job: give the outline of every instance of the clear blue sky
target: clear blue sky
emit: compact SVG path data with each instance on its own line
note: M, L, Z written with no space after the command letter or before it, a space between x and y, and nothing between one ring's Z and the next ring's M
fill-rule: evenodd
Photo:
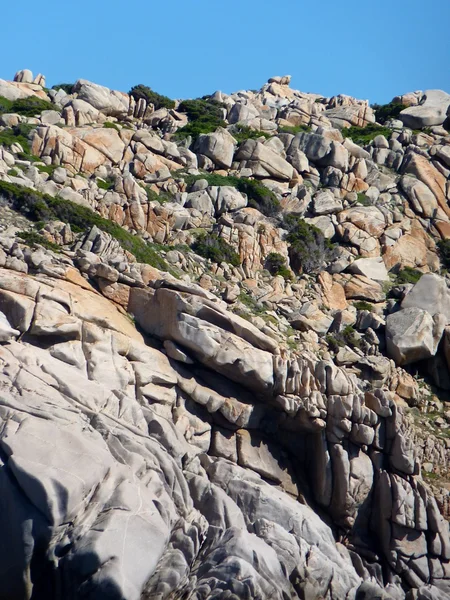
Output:
M138 83L147 84L156 91L175 98L198 97L219 89L226 92L259 88L271 75L292 74L291 87L328 96L343 93L380 103L388 102L395 95L419 89L440 88L450 92L450 0L324 0L320 2L308 0L245 0L226 2L215 0L186 0L126 2L118 0L79 0L71 2L60 0L22 0L19 5L9 1L2 8L2 33L0 37L0 78L11 79L18 69L27 68L46 75L48 86L83 78L123 91Z

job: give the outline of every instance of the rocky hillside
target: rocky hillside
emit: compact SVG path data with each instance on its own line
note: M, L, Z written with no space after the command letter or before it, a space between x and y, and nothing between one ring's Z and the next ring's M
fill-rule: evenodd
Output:
M12 81L0 80L0 507L1 557L0 600L126 599L157 600L257 599L264 600L444 600L450 597L450 395L450 97L438 89L405 94L380 107L345 95L329 98L290 89L290 77L273 77L260 89L175 102L139 84L126 94L83 80L46 89L44 76L23 70Z

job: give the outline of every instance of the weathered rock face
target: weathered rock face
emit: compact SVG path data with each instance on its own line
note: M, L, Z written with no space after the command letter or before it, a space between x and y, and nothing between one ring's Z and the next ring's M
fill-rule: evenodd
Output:
M146 598L199 600L208 598L441 600L450 596L450 573L449 496L445 488L450 467L449 408L440 390L450 390L450 309L447 276L437 276L446 259L445 247L435 242L450 235L449 136L442 126L414 133L397 120L363 147L344 137L341 128L375 122L369 103L345 96L327 98L291 89L289 76L273 78L259 90L211 96L220 103L224 126L193 141L173 134L190 120L182 108L153 110L152 104L80 79L70 90L43 90L44 79L25 70L0 86L13 97L38 96L55 105L34 118L1 114L0 128L29 124L32 161L18 142L0 151L0 297L0 533L2 537L0 599ZM300 263L305 240L308 255L317 256L318 272L295 274L288 263L296 251ZM439 95L414 93L398 99L423 112ZM416 285L400 283L421 276L406 266L425 273ZM443 487L431 486L435 477L442 477ZM436 388L418 378L425 372ZM318 227L330 244L305 223ZM296 225L305 234L295 241ZM45 221L33 226L28 217Z
M440 90L429 90L425 92L419 105L410 107L402 111L399 116L400 120L408 127L414 129L439 125L443 124L447 116L447 111L450 105L450 95Z
M445 326L445 316L437 314L433 318L427 311L413 307L404 309L397 313L388 316L386 323L386 337L388 354L400 365L404 365L416 362L431 357L435 355Z

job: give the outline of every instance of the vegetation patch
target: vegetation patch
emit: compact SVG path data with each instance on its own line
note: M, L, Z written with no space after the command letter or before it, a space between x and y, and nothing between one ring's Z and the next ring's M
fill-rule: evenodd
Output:
M120 132L120 129L117 124L110 121L106 121L103 125L103 128L114 129L118 132Z
M363 193L357 193L357 202L363 206L368 207L368 206L372 206L373 204L372 200L369 198Z
M258 139L262 137L268 139L274 136L269 133L255 130L245 125L239 125L234 126L232 131L230 131L231 135L235 138L238 143L241 143L249 139Z
M12 128L5 128L0 131L0 144L9 147L18 143L22 146L25 154L30 155L31 150L29 140L30 133L37 127L34 125L22 123Z
M285 126L281 127L278 129L278 133L286 133L295 135L299 133L310 133L312 130L310 126L304 125L300 125L296 126Z
M15 209L19 211L32 221L44 223L53 220L58 220L69 224L74 232L86 232L94 226L107 233L117 240L123 249L134 255L138 262L145 263L164 271L169 270L166 263L153 248L138 236L132 234L113 222L102 217L85 206L81 206L70 201L52 197L34 190L0 180L0 195L12 203Z
M258 315L264 312L264 308L247 292L243 289L240 293L238 298L241 303L253 313ZM243 314L239 316L244 316Z
M205 179L210 186L229 186L234 187L242 193L247 195L248 199L248 206L256 209L266 216L271 217L279 213L281 209L280 203L275 194L259 181L251 179L205 173L201 175L192 175L184 176L184 180L189 187L197 180Z
M277 276L281 276L287 280L292 280L292 274L286 263L286 258L280 254L275 252L268 253L266 260L266 268L272 275Z
M28 117L33 117L40 114L46 110L55 110L55 105L50 102L34 96L28 96L30 97L13 100L9 100L3 97L0 97L0 114L11 113L17 114Z
M71 94L72 92L72 90L75 84L71 83L63 83L55 85L50 89L57 90L55 91L61 90L65 91L67 94Z
M297 215L293 214L289 214L284 219L284 228L288 230L285 240L290 244L289 249L290 262L293 269L299 272L312 273L319 271L322 266L324 261L332 258L334 246L323 234L321 230L305 221Z
M440 259L442 264L445 269L450 269L450 239L443 239L445 240L440 240L437 244Z
M149 202L157 202L162 205L166 203L167 202L173 202L173 198L170 193L164 192L160 192L160 194L158 194L148 186L145 186L145 189L147 196Z
M365 310L372 312L373 310L373 305L365 301L356 301L358 302L354 302L353 305L356 309L360 311Z
M379 135L382 135L388 139L389 139L392 133L391 129L373 123L369 123L365 128L354 126L347 128L343 128L341 132L344 138L350 138L355 143L362 146L369 144L373 139Z
M25 244L33 248L39 245L47 249L51 250L55 252L60 252L61 250L60 246L50 241L42 235L34 231L23 231L16 234Z
M104 179L102 178L97 178L96 182L98 187L103 190L108 191L114 188L115 182L113 178L108 177Z
M423 274L422 272L410 267L406 266L397 274L396 283L399 284L405 284L409 283L414 284L419 281Z
M196 240L192 245L194 252L216 263L226 262L234 266L240 266L240 258L237 252L222 238L215 233L202 232L198 236Z
M187 125L181 128L176 132L175 137L181 140L190 136L194 142L201 134L213 133L219 127L226 127L226 123L223 119L223 110L224 105L210 99L204 99L185 100L179 105L178 110L187 114L189 121Z
M36 166L40 173L46 173L51 176L53 173L58 167L57 165L52 165L38 164Z
M355 329L351 325L347 325L342 331L332 334L327 334L325 338L328 345L333 352L337 353L341 347L348 346L355 348L360 348L360 340Z
M162 108L173 109L175 106L175 101L166 96L165 96L153 91L151 88L142 84L138 84L131 89L129 93L133 98L137 101L141 99L145 99L148 104L153 104L156 110Z
M371 105L371 107L375 113L375 117L377 122L383 124L390 119L397 119L401 111L402 111L408 107L404 104L392 102L387 104L382 105L376 104Z

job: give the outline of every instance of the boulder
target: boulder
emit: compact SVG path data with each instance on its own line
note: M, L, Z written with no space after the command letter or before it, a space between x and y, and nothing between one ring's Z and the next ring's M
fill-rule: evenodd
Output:
M447 285L446 279L434 273L427 273L422 276L403 300L401 305L403 309L415 307L426 311L432 316L439 313L445 316L446 320L446 324L450 324L450 292Z
M432 191L421 181L414 177L405 174L400 181L400 185L407 197L411 206L416 213L427 218L434 218L438 209L438 203L436 198Z
M211 159L216 166L223 168L230 168L232 164L236 141L226 129L220 127L213 133L207 134L199 136L196 146L196 151L200 154L204 155Z
M410 307L389 315L386 320L386 342L388 355L395 360L397 365L402 366L416 362L431 357L435 355L445 327L445 319L443 315L437 314L433 317L425 310L415 307Z
M347 269L349 272L357 274L376 281L388 281L389 279L388 273L383 260L381 257L376 257L372 258L364 258L354 261Z
M77 94L77 98L83 100L107 116L123 117L128 114L130 103L130 97L125 93L113 90L86 80L80 79L75 84L72 92Z
M414 129L421 129L426 127L430 127L443 124L446 119L448 109L450 105L450 94L440 90L426 90L419 105L406 108L399 114L399 118L405 126Z
M314 196L313 203L313 208L315 215L319 216L329 214L337 213L343 210L342 204L341 200L335 197L331 192L327 191L320 191Z
M248 167L252 169L253 173L256 177L271 177L282 180L291 180L294 173L293 167L283 158L278 154L257 140L249 139L240 145L234 160L245 161Z

